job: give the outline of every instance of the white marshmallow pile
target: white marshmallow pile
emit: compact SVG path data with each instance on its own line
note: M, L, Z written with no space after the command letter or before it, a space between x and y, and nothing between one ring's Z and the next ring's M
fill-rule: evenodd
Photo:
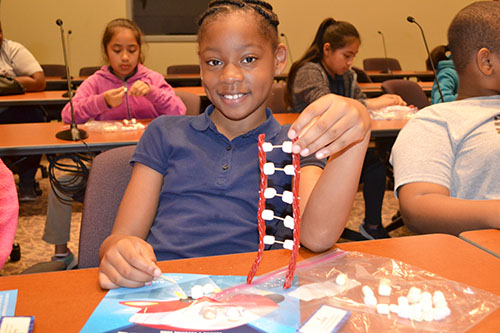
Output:
M397 314L400 318L408 319L419 322L425 321L428 322L442 320L451 314L448 304L442 291L436 291L432 294L415 287L411 287L406 296L399 296L397 300L397 304L389 304L385 302L378 303L377 299L373 291L369 286L365 285L362 289L364 305L375 307L378 314L387 315L393 313ZM382 299L390 296L392 287L389 279L382 278L379 282L378 290L378 294Z

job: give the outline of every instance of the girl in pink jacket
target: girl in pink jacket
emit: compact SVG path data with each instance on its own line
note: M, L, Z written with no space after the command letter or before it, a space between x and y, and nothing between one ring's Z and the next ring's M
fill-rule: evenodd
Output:
M167 83L162 75L143 66L143 54L141 53L142 33L139 27L131 20L119 18L108 23L103 35L102 44L103 52L110 66L104 66L82 83L73 99L73 104L76 123L83 123L91 119L100 120L118 120L127 118L150 119L164 114L173 115L182 115L186 114L186 108L180 98L176 96L172 87ZM71 123L71 109L69 103L62 110L62 120L67 123Z

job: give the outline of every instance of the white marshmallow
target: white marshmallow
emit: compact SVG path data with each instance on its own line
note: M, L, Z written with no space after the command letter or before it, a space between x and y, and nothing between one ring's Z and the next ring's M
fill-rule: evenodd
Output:
M369 286L366 285L362 287L362 292L364 296L365 297L370 296L374 296L374 292L373 291Z
M407 304L402 304L398 305L398 313L397 313L400 318L404 318L405 319L409 318L410 306Z
M336 278L336 284L339 285L344 286L346 284L347 280L347 276L345 274L341 273L339 273Z
M389 279L383 278L379 280L378 294L381 296L390 296L391 292L391 283Z
M283 248L290 250L292 250L294 245L294 241L289 239L288 239L283 242Z
M441 291L438 290L433 293L432 301L433 300L434 305L441 304L443 303L446 304L446 300L444 295L442 291Z
M409 303L408 298L404 296L400 296L399 298L398 296L398 305L401 306L407 306Z
M408 299L409 303L417 303L420 301L421 295L421 289L420 289L416 287L411 287L408 293Z
M284 220L284 225L285 227L290 229L294 229L294 218L291 216L287 215Z
M226 318L230 321L234 321L232 322L238 321L241 319L242 315L241 311L239 307L232 306L227 309L225 313Z
M282 201L288 204L292 204L293 202L293 193L290 191L285 190L282 195Z
M267 209L265 210L263 210L261 215L264 220L273 220L274 218L274 211Z
M271 245L275 243L275 237L271 235L265 235L263 239L264 244Z
M271 199L275 197L277 193L276 189L269 187L270 188L266 188L264 192L264 197L267 199Z
M433 316L434 320L441 320L447 317L451 312L451 310L447 307L439 307L433 309Z
M271 152L273 150L273 146L272 144L268 142L264 142L262 145L262 148L264 152Z
M193 299L197 299L201 297L203 297L204 293L203 292L203 287L200 285L194 285L191 289L191 296Z
M419 303L415 303L415 304L410 305L409 310L409 319L420 322L421 321L423 320L423 314L422 307Z
M389 307L390 312L397 314L399 311L399 306L396 304L390 304Z
M273 175L275 172L275 168L274 163L270 162L268 162L264 164L263 169L265 175Z
M205 295L213 293L215 289L213 285L209 283L208 283L203 286L203 292Z
M389 314L389 304L378 304L376 305L377 311L377 313L386 315Z
M284 173L291 176L295 175L295 171L293 165L289 164L290 165L286 165L283 169Z
M132 124L137 124L137 122L136 118L132 118L131 120Z
M371 306L377 307L377 300L375 296L373 295L368 295L364 297L364 304Z
M292 153L292 141L284 141L282 145L282 151L286 153Z

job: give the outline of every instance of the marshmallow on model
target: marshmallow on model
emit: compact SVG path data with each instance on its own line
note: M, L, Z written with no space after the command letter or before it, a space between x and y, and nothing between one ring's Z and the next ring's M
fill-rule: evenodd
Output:
M272 148L277 148L281 147L283 152L288 153L292 153L292 142L290 141L284 141L282 145L272 145L272 144L268 142L264 142L262 145L262 148L264 152L270 152L274 149Z
M283 245L283 248L290 250L293 250L294 241L290 239L287 239L283 241L280 241L276 240L274 236L270 235L265 235L263 240L265 244L270 245L274 245L272 244L278 243Z
M261 215L264 220L269 220L278 219L283 221L284 222L284 226L290 229L293 229L294 227L294 218L288 215L284 218L278 217L280 216L275 216L273 211L268 209L264 209L266 210L263 210Z
M275 197L276 196L282 197L282 201L288 204L292 204L293 202L293 193L290 191L285 190L282 194L277 194L277 193L276 189L269 187L270 188L266 188L264 192L264 197L267 199L271 199Z
M276 169L277 170L282 171L286 174L291 176L295 175L295 171L293 165L291 164L286 165L284 168L276 168L273 162L266 162L263 167L263 171L265 175L273 175Z

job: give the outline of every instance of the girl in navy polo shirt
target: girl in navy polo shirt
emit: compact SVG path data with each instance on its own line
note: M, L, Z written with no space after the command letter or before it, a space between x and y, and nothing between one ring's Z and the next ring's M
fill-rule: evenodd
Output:
M357 189L361 167L369 139L370 118L366 108L355 100L333 95L324 96L307 108L290 128L281 126L265 106L275 76L286 68L287 48L278 41L278 19L271 6L263 1L211 1L208 10L200 17L198 37L200 65L204 89L213 104L199 117L182 117L162 116L151 123L142 137L132 158L133 173L118 213L112 233L103 243L100 250L101 263L99 271L99 280L102 288L139 287L162 274L155 261L253 251L258 248L257 212L259 190L258 135L265 132L267 142L278 144L299 136L292 150L301 154L300 203L302 215L301 244L316 253L331 248L340 236L345 226ZM286 188L290 183L290 176L274 179L273 187ZM279 237L282 231L277 225L270 224L266 233ZM285 208L279 199L270 203L275 206L275 215L284 213ZM281 161L291 156L277 150L272 161Z

